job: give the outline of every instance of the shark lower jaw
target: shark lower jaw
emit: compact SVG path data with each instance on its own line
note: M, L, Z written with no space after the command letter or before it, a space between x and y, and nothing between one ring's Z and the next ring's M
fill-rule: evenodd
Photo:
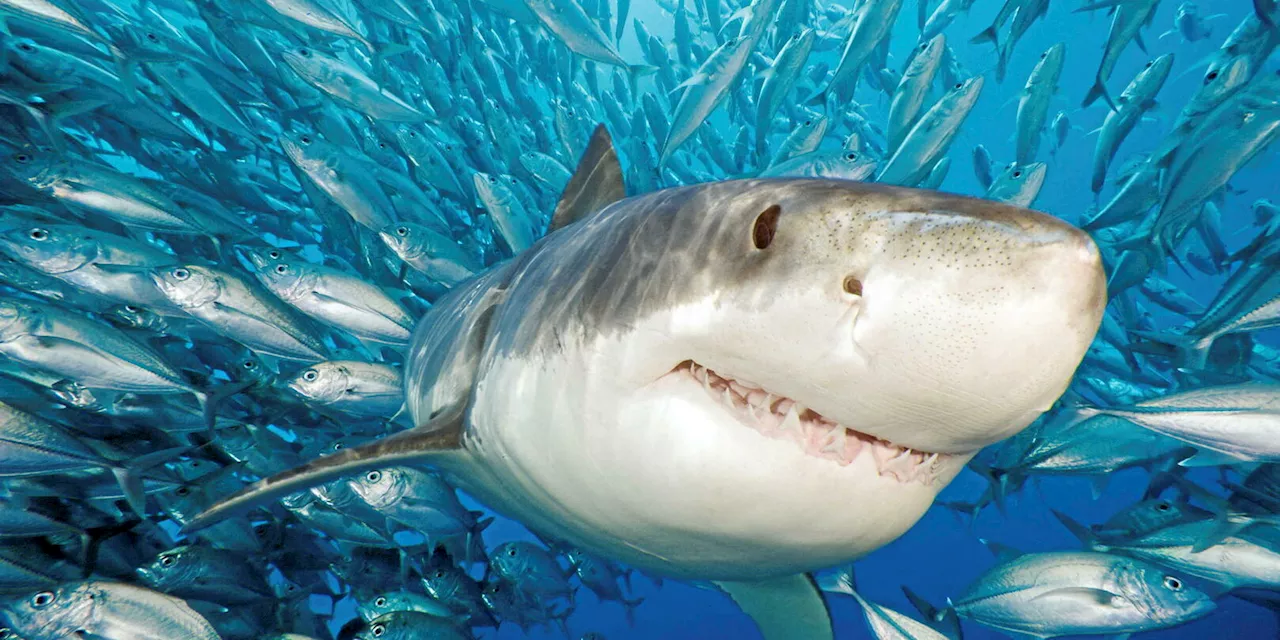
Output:
M757 385L705 367L692 360L684 360L666 375L685 378L690 384L697 384L727 411L734 415L741 424L772 440L788 441L808 455L842 466L849 466L860 456L870 456L880 476L892 478L902 483L917 483L932 487L957 454L918 451L847 427L825 417L791 398L771 392Z

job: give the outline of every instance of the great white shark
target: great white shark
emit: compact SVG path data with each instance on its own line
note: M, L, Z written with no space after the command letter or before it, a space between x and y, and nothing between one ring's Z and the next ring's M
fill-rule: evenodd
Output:
M1098 328L1107 299L1098 249L1087 234L1051 216L1003 204L915 189L836 180L760 179L705 183L627 197L608 133L598 128L554 215L549 234L524 253L452 289L419 321L405 366L406 404L416 427L257 482L191 521L192 530L335 477L398 464L430 463L473 497L539 533L659 575L716 582L748 613L769 640L831 639L831 620L808 572L848 562L893 541L914 524L978 450L1024 429L1062 395Z

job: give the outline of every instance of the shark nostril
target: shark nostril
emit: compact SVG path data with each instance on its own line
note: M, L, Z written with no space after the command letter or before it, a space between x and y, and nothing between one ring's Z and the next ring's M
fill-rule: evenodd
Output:
M843 283L843 290L847 293L857 296L862 296L863 292L863 286L860 280L852 276L845 276Z

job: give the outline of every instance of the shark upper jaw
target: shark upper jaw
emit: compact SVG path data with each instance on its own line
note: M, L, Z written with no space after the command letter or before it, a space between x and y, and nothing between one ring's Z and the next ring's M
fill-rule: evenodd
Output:
M851 465L859 456L869 456L881 477L889 477L903 483L916 483L931 486L938 482L943 471L951 466L952 459L968 455L915 450L857 430L829 419L804 405L801 401L779 394L725 372L710 369L689 358L677 364L667 375L688 383L701 386L708 396L745 426L770 439L789 443L810 456L844 467Z

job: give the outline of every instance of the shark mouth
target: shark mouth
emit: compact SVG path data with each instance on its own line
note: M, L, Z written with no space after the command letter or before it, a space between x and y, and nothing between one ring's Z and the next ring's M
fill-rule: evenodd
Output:
M686 360L675 367L671 374L686 376L703 387L709 395L736 415L742 423L768 438L793 442L806 454L847 467L866 450L874 461L880 476L893 478L902 483L915 482L928 486L934 484L950 454L917 451L855 430L830 420L790 398L772 393L752 383L732 378L700 365L691 360Z

